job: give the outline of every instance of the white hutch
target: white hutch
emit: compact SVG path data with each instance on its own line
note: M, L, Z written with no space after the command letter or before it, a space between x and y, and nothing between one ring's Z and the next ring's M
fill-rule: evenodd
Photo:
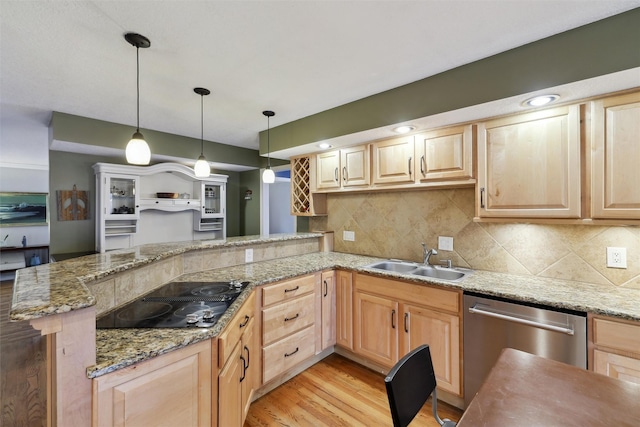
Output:
M197 178L192 169L184 165L175 163L162 163L150 166L136 166L102 163L96 163L93 167L96 178L96 251L101 252L153 243L173 242L191 240L226 240L226 185L228 177L224 175L212 174L206 178Z

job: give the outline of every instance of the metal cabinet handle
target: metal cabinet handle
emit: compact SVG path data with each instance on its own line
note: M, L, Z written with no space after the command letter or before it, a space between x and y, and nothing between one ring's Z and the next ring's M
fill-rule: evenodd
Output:
M574 335L574 329L570 327L566 328L534 321L527 319L518 317L514 314L505 314L491 311L488 307L484 308L480 308L479 304L475 304L474 306L469 308L469 312L473 314L485 315L486 316L514 322L552 331L563 333L569 335Z
M246 377L246 367L245 360L243 356L240 356L240 358L243 364L243 370L241 378L240 378L239 382L243 382Z
M324 283L325 289L323 297L327 297L328 293L328 285L326 280L324 280Z
M408 328L408 315L409 315L406 311L404 314L404 328L405 332L409 333Z
M485 188L483 187L481 188L480 189L480 206L481 208L485 208L485 204L484 199Z
M395 316L396 312L395 309L393 309L391 315L392 329L395 329Z
M334 171L334 179L337 183L338 181L338 168L336 167Z
M239 327L242 328L246 326L250 319L251 318L247 315L246 314L243 322L243 323L240 324Z
M249 368L250 364L250 351L248 347L246 346L244 346L244 350L245 350L247 355L246 360L245 370Z
M295 291L299 289L299 285L294 288L288 289L286 289L283 291L286 293Z
M345 181L346 182L348 178L348 175L346 166L342 168L342 175L343 181Z
M285 352L284 357L289 357L293 355L299 351L299 347L295 347L297 348L292 352L290 353L286 353Z
M299 317L299 313L295 313L297 314L293 317L285 317L284 320L286 322L297 319Z
M408 160L408 164L409 174L410 178L412 175L412 157L410 156Z
M423 176L427 174L425 172L426 168L426 162L425 157L426 156L422 155L420 161L420 169L421 173Z

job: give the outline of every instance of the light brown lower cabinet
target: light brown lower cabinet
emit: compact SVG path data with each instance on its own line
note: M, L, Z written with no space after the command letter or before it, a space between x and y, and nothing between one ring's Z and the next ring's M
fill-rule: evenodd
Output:
M316 354L316 320L318 316L318 293L321 288L321 273L316 273L264 286L262 290L262 371L262 383L266 384L300 363Z
M592 369L596 372L612 377L640 384L640 323L614 319L598 316L594 316L591 320L592 334L594 347Z
M218 378L218 426L233 427L241 427L246 417L257 383L257 377L259 370L259 364L255 330L255 293L247 299L226 328L220 335L218 340L219 348L219 358L218 362L220 370Z
M210 340L206 340L94 379L93 384L93 416L92 425L97 426L212 426L212 345Z
M336 344L349 350L353 350L353 306L352 273L347 271L339 270L336 273L336 284L335 288L336 298Z
M356 274L354 289L354 352L383 367L390 368L404 355L421 344L429 344L439 388L458 396L462 396L461 377L462 360L460 327L461 307L461 292L448 290L360 274Z

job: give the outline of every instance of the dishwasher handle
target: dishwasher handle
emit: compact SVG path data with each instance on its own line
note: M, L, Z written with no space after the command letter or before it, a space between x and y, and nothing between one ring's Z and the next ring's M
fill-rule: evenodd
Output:
M485 308L478 308L479 304L475 304L473 307L469 307L469 313L483 315L517 323L523 324L539 328L562 333L573 336L574 334L574 329L556 326L534 321L514 316L513 314L509 315L492 311Z

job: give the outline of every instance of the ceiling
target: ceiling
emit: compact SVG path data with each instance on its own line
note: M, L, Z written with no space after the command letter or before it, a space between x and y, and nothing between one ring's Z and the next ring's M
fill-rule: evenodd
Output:
M640 0L527 0L313 1L309 0L215 1L44 1L2 0L0 4L0 95L3 120L25 115L48 126L51 110L133 126L136 122L136 51L122 36L128 32L137 32L151 39L150 49L140 49L140 127L200 139L200 98L192 89L199 86L210 89L212 94L204 98L204 139L258 150L258 132L266 128L265 108L276 111L270 126L276 126L399 86L640 6Z

